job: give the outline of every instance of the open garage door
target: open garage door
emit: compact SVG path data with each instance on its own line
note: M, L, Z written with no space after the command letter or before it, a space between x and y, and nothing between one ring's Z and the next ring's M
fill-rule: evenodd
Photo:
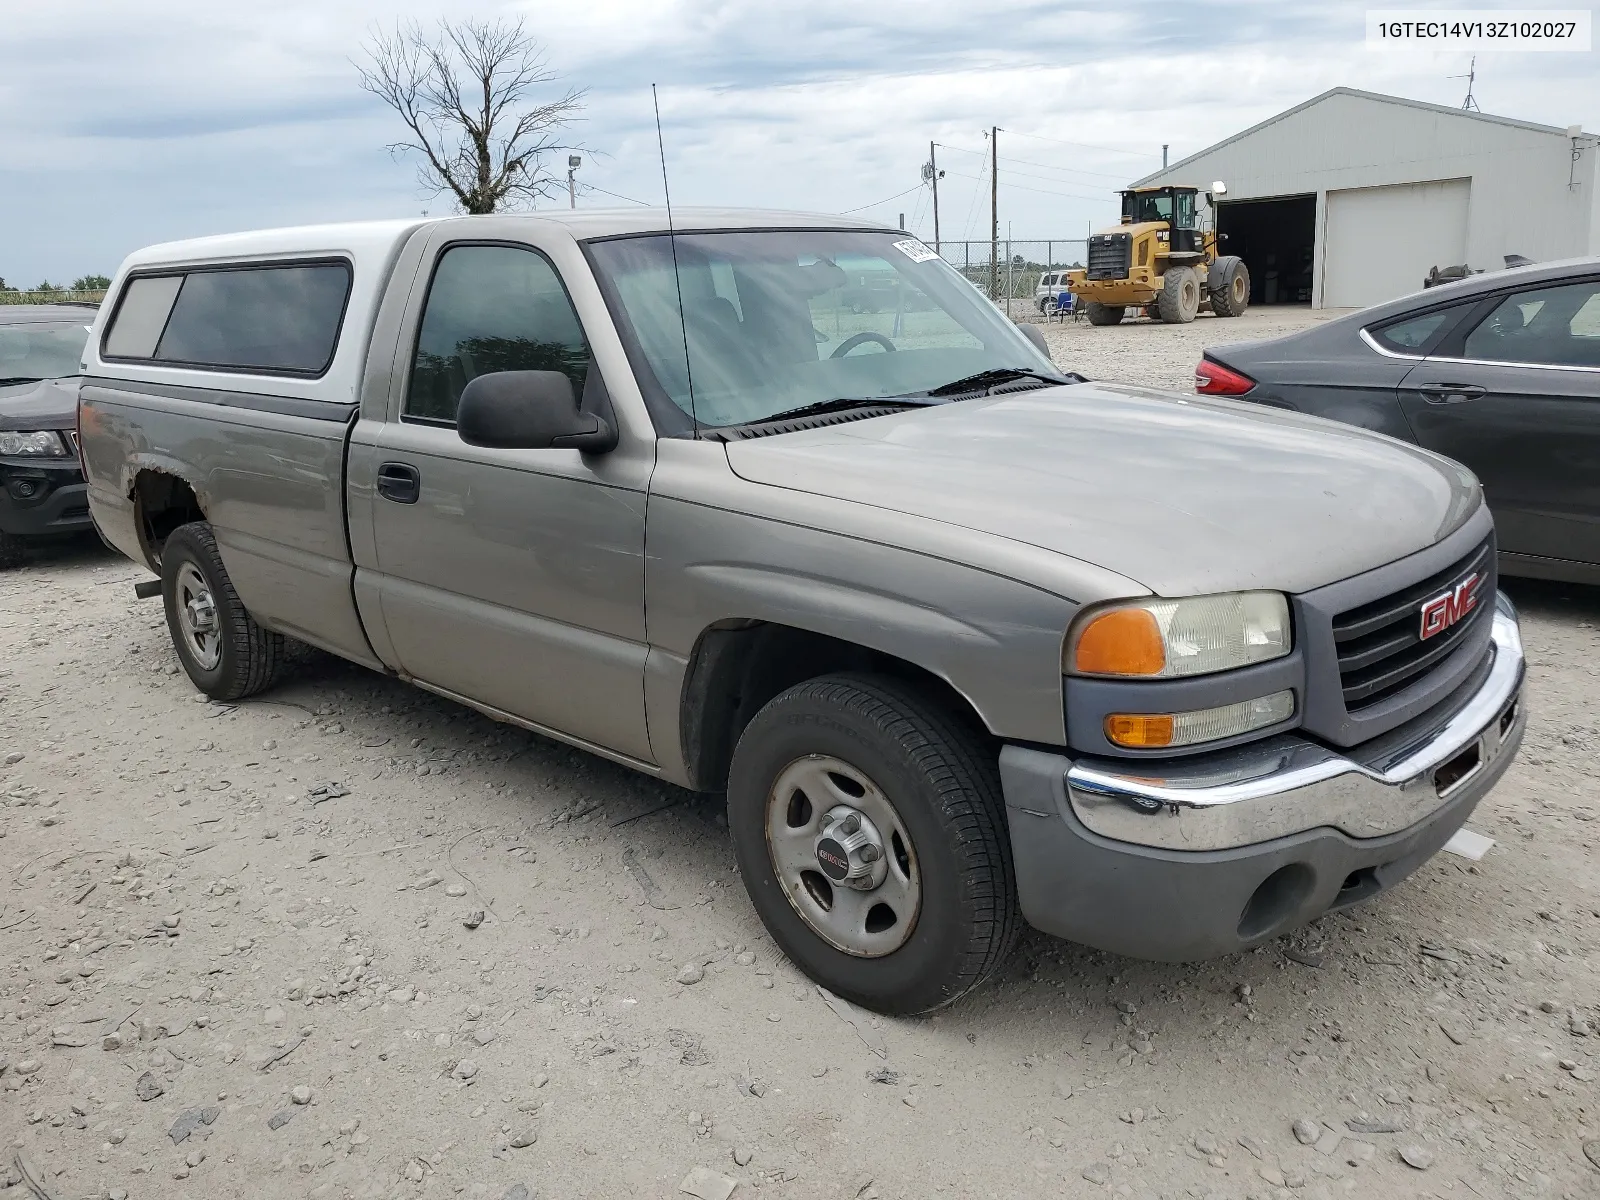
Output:
M1420 290L1429 267L1463 263L1466 255L1470 179L1331 191L1327 193L1323 299L1324 307L1366 307Z
M1220 253L1241 257L1249 271L1252 305L1310 303L1312 295L1316 200L1314 194L1221 202L1218 207L1217 227L1222 239Z

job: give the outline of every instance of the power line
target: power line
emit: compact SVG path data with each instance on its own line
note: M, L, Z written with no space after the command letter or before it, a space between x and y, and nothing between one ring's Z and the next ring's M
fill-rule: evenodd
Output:
M1008 162L1021 163L1067 174L1084 175L1116 180L1123 180L1126 175L1092 171L1080 168L1070 168L1042 162L1017 158L1008 154ZM972 155L980 155L980 152L951 145L937 144L942 148Z
M1081 183L1075 180L1064 180L1007 167L1002 165L1001 170L1003 174L1009 174L1068 187L1080 186L1088 188L1098 188L1103 186L1090 183ZM1102 189L1107 192L1121 190L1106 187ZM1097 197L1083 196L1082 198L1099 198Z
M1009 157L1009 161L1015 163L1021 163L1068 175L1080 175L1115 180L1126 179L1125 175L1110 173L1091 171L1078 168L1069 168L1041 162L1013 157Z
M964 237L969 240L977 202L981 194L981 189L974 189L973 197L963 231ZM983 168L983 163L987 162L989 158L987 141L986 150L979 165L980 173ZM967 178L983 179L981 175Z
M607 196L627 201L640 206L651 207L650 203L609 191L584 181L578 181L579 186L589 191L598 192Z
M840 215L846 215L882 205L890 202L919 189L923 186L920 182L911 188L876 202L841 211Z
M1016 132L1016 135L1038 140L1125 155L1138 158L1153 158L1158 156L1148 151L1133 151L1121 148L1072 141L1040 135Z
M1029 187L1025 185L1010 182L1006 182L1005 186L1011 189L1027 191L1064 198L1071 198L1098 202L1111 203L1109 196L1094 196L1077 193L1047 190ZM953 176L961 178L971 179L982 182L988 177L967 175L956 172L948 172ZM967 227L970 231L970 216Z

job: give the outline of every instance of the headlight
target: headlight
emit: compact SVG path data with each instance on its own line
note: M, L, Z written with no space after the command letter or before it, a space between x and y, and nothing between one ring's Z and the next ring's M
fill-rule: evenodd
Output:
M1077 622L1064 645L1063 669L1070 674L1158 679L1175 678L1225 671L1281 657L1292 650L1287 599L1279 592L1233 593L1183 599L1152 599L1128 602L1092 611Z
M64 440L56 431L0 431L0 456L31 457L66 457L71 453Z

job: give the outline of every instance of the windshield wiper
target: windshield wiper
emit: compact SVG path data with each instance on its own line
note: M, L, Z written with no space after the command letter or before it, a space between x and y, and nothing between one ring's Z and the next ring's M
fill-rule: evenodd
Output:
M1048 384L1065 384L1084 381L1081 377L1074 375L1061 375L1024 368L1004 367L980 372L928 390L926 394L931 397L949 396L986 390L998 385L1026 378L1038 379Z
M919 407L931 405L939 401L912 396L891 396L875 398L863 397L834 399L817 402L750 421L745 424L759 424L776 421L796 419L809 416L867 407ZM936 393L927 393L930 397Z
M15 377L0 377L0 386L25 383L34 383L43 381L41 377L28 377L19 376Z

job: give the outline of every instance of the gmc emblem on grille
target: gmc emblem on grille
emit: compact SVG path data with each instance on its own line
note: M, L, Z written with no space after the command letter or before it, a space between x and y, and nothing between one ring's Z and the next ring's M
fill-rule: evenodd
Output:
M1452 589L1424 602L1420 610L1420 640L1426 640L1452 627L1464 618L1475 608L1477 601L1477 590L1482 581L1481 576L1474 572L1457 583Z

